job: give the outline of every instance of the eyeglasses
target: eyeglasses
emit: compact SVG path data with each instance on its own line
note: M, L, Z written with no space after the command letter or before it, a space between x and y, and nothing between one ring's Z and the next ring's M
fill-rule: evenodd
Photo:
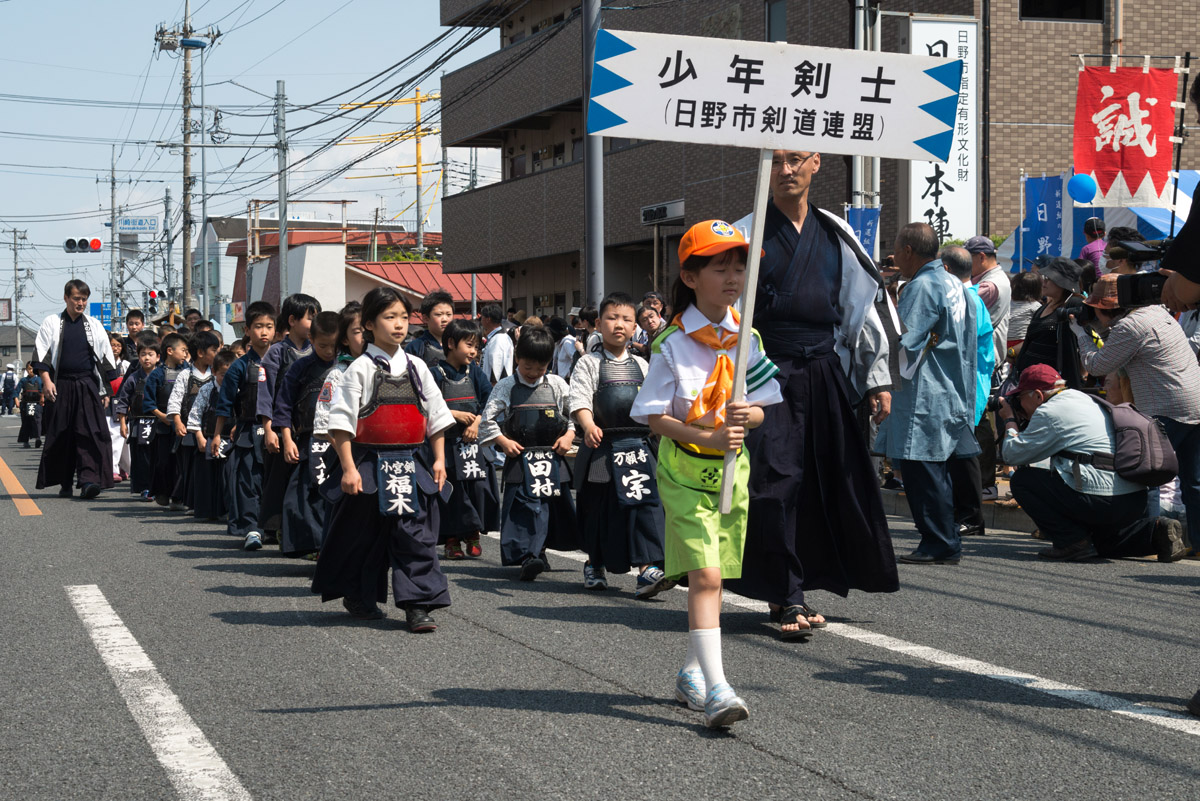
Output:
M772 159L772 170L780 170L785 164L793 171L797 170L802 166L810 159L817 155L816 153L810 153L808 156L802 157L795 155L789 156L786 160Z

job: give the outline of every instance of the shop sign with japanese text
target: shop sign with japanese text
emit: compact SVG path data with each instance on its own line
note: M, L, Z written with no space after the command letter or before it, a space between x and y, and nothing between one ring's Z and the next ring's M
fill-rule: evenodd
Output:
M946 162L952 153L963 62L956 57L936 57L634 32L601 30L597 38L587 122L588 134L768 149L783 149Z
M979 163L977 128L978 107L977 54L977 22L973 20L936 20L913 17L910 23L910 49L913 54L927 57L960 59L964 65L959 92L959 102L953 119L952 146L944 164L914 159L909 163L908 220L928 222L942 242L949 239L966 239L978 234L978 185Z

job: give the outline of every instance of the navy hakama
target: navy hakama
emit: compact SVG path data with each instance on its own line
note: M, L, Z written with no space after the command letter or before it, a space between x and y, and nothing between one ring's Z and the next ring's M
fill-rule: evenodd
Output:
M329 503L321 493L318 478L323 476L325 469L321 454L312 454L311 449L311 435L301 433L296 440L299 457L298 464L292 466L284 497L280 533L281 552L286 555L302 555L318 551L322 546Z
M539 557L546 548L565 551L578 550L580 546L575 508L571 495L571 479L567 464L554 454L560 480L551 488L549 495L534 495L526 485L523 474L522 457L510 458L505 467L503 501L501 513L501 555L503 566L519 565L528 557Z
M461 439L450 440L449 431L445 444L445 459L447 474L455 487L447 500L439 501L441 521L439 539L439 544L443 544L450 538L466 539L500 529L500 505L496 490L496 474L494 465L487 459L481 456L474 462L483 474L477 478L466 478L459 450ZM452 431L457 431L460 427L456 426Z
M77 378L61 376L56 383L58 399L45 405L45 439L36 485L37 490L58 484L68 488L92 483L104 488L113 488L111 439L97 381L92 375Z
M223 518L227 515L226 492L226 471L228 459L209 459L206 453L194 448L193 452L192 481L194 500L194 517L203 520L214 520Z
M591 565L604 568L608 573L624 574L634 567L663 564L664 555L664 511L656 493L653 500L636 506L622 505L612 474L613 446L615 442L606 430L601 447L594 451L585 444L580 445L576 459L576 501L582 550L588 554ZM654 450L646 440L637 440L649 457L646 470L652 477L656 472L653 457Z
M229 464L227 495L229 510L228 532L232 535L243 539L251 532L262 534L259 513L263 479L261 455L262 447L262 437L254 427L254 423L241 421L239 429L227 460Z

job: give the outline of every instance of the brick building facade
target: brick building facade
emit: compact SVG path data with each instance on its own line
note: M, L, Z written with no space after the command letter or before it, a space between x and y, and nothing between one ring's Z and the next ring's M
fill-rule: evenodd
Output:
M443 25L493 25L500 40L500 50L443 78L442 136L445 146L499 148L504 178L498 183L445 198L443 216L446 270L453 272L500 270L509 303L532 313L559 314L582 302L583 207L581 37L578 3L571 0L441 0ZM1069 170L1078 53L1114 53L1114 0L882 0L884 12L957 15L981 18L981 35L990 38L990 62L980 61L980 78L990 85L988 148L980 153L990 175L990 195L981 199L987 231L1004 235L1017 225L1020 169L1036 174ZM640 294L653 284L654 227L642 226L639 211L644 206L683 199L686 224L709 218L736 219L751 210L756 154L746 149L605 139L605 287ZM759 40L782 21L791 44L853 47L853 0L694 0L602 13L605 28ZM1127 0L1123 5L1124 54L1180 55L1194 43L1184 40L1197 30L1193 10L1165 0ZM813 203L835 211L850 199L850 158L828 155L814 184ZM882 160L880 240L886 250L900 224L901 161ZM907 51L906 20L886 13L882 25L884 51ZM683 226L663 227L663 282L678 269L673 254ZM1184 168L1200 163L1198 145L1193 140L1184 147ZM1032 18L1057 14L1095 17L1097 21L1069 22Z

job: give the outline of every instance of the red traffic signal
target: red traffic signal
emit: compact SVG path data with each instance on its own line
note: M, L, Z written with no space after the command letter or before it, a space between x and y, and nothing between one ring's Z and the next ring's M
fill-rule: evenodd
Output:
M96 239L83 237L75 239L66 239L64 242L64 251L70 253L99 252L103 246L101 239Z

